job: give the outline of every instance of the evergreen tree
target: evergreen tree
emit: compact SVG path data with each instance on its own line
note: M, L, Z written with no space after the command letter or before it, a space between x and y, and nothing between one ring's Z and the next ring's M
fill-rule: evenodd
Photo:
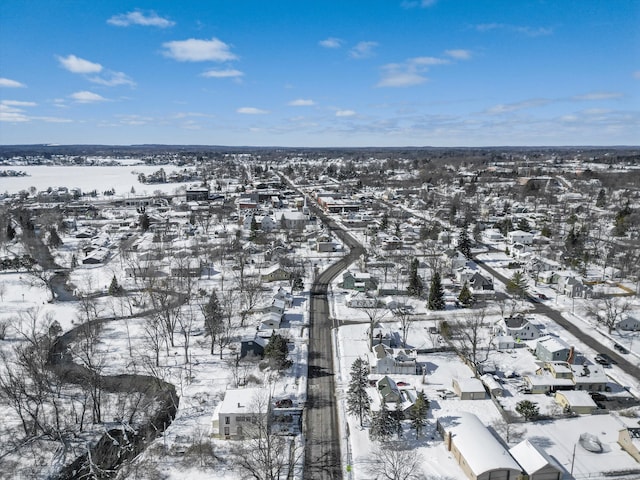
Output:
M121 294L122 290L122 288L119 284L115 275L113 275L111 282L108 289L108 294L112 296L116 296Z
M517 228L517 229L522 231L529 232L531 228L529 223L527 219L526 218L522 218L518 221Z
M71 268L75 268L79 265L78 264L77 258L75 254L72 254L71 261Z
M258 227L258 225L254 215L253 214L251 219L250 226L250 239L253 240L257 237Z
M49 230L49 245L53 248L57 248L62 245L62 241L55 227L51 227Z
M382 217L380 223L380 230L385 232L389 225L388 216L385 212Z
M294 282L293 280L292 290L297 291L302 291L304 288L304 283L302 278L300 277L295 277Z
M386 402L382 401L380 410L372 415L371 428L370 426L369 435L372 440L385 441L389 440L398 430L393 413L389 411Z
M412 427L415 431L418 438L421 434L423 429L426 424L426 417L428 412L429 406L429 402L425 395L423 391L418 392L416 400L410 414L411 423Z
M606 204L605 190L604 189L600 189L596 201L596 207L600 207L601 208L605 206Z
M149 229L150 225L150 221L149 217L145 211L140 217L139 223L141 228L143 232L145 232Z
M467 259L471 259L471 243L466 225L461 229L459 236L458 243L458 249Z
M409 283L407 289L409 295L418 297L422 295L424 287L423 286L422 281L418 274L418 270L419 262L417 258L414 258L411 262L410 266L409 279Z
M429 295L428 302L428 310L444 310L445 308L444 291L442 286L440 273L436 271L433 275L431 279Z
M368 364L360 357L353 362L350 373L351 377L350 383L347 392L347 412L358 416L360 423L362 427L364 418L369 414L370 404L371 400L367 392L368 382Z
M269 360L269 362L279 370L287 369L292 364L291 360L287 358L289 349L287 339L281 335L276 333L271 336L267 345L264 350L264 357Z
M526 421L536 418L539 414L539 408L537 404L528 400L524 400L517 403L516 408L516 412L523 416Z
M16 235L16 231L10 221L6 229L6 238L10 241L14 239Z
M469 288L468 283L466 280L465 282L460 293L458 297L458 299L462 305L466 306L465 307L470 305L473 301L473 296Z
M222 333L224 329L224 315L215 290L213 290L206 304L203 306L202 310L204 317L204 325L206 333L211 337L210 353L214 354L214 347L218 335Z
M507 284L506 289L508 293L516 295L522 298L526 295L528 282L524 275L522 271L516 271L511 278Z

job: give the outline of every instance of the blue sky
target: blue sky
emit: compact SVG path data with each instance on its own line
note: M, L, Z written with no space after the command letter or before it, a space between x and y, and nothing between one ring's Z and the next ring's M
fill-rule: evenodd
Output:
M640 0L316 0L140 1L4 0L0 9L0 143L115 144L151 143L221 145L314 146L639 145L640 141Z

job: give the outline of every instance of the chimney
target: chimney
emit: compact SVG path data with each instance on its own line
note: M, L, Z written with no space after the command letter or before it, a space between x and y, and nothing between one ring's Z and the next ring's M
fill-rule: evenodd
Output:
M569 351L569 353L567 361L569 364L573 364L575 360L575 347L572 345L571 344Z

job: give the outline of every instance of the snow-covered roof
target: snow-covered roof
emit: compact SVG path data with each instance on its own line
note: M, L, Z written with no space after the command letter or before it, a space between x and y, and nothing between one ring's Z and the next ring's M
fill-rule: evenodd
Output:
M510 449L509 451L513 457L520 465L527 474L531 475L550 465L559 470L562 471L555 460L543 450L535 446L527 438Z
M465 460L469 467L476 476L496 470L508 469L518 474L522 471L519 465L502 445L489 431L476 415L466 412L459 412L456 416L442 417L438 420L448 434L452 434L452 441Z
M568 390L564 391L559 391L555 394L563 396L572 407L590 407L597 408L597 405L587 391L581 390Z
M224 399L220 407L219 411L221 414L244 413L260 413L255 411L257 408L255 405L257 399L268 395L267 391L263 388L247 388L243 389L230 389L226 390Z

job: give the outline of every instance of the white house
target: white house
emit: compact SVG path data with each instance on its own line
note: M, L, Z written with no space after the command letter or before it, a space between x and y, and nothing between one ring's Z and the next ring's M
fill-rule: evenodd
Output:
M224 399L219 408L218 413L218 429L220 438L227 439L241 439L245 436L250 436L254 425L262 418L264 422L268 413L268 392L263 388L248 388L244 389L230 389L226 390Z
M520 243L526 245L532 245L533 243L534 236L532 233L519 230L515 230L507 233L507 240L509 244Z
M417 370L417 354L415 350L407 349L395 349L388 347L381 343L373 346L373 350L370 356L370 372L373 374L406 374L415 375Z
M377 297L369 297L366 293L358 291L354 291L346 296L345 304L349 307L354 308L374 308L378 306L379 300Z
M531 323L529 319L525 318L524 316L518 315L518 316L506 318L504 320L500 320L497 329L517 340L532 340L540 338L542 334L541 330L536 325Z

